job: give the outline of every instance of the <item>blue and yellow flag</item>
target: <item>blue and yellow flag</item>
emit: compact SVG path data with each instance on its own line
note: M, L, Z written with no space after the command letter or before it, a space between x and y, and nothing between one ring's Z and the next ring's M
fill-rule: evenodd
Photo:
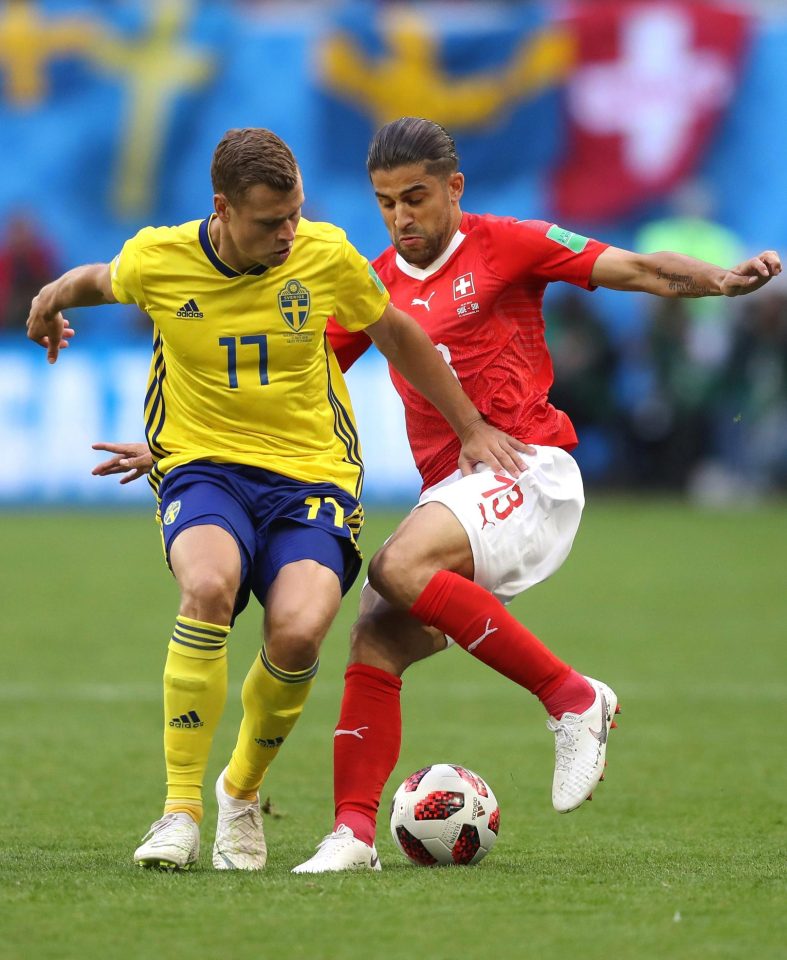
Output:
M572 66L574 53L571 38L558 23L547 23L542 8L506 9L504 13L480 7L464 12L459 8L439 15L427 7L360 3L348 6L318 42L316 72L320 96L318 115L322 140L322 161L338 172L357 172L359 157L364 157L374 130L401 115L423 116L443 124L457 140L463 169L475 182L488 183L511 174L539 168L554 155L558 138L558 89Z

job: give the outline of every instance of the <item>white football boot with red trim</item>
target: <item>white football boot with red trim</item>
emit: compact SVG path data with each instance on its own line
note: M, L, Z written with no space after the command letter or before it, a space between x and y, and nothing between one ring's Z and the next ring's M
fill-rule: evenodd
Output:
M616 694L605 684L589 677L584 677L595 691L595 699L589 708L581 714L565 712L559 720L549 716L546 727L555 734L555 751L556 757L552 793L553 806L559 813L566 813L574 810L586 800L592 799L592 794L599 781L603 780L609 731L618 725L613 721L614 714L621 713Z
M296 874L334 872L369 869L377 872L382 869L376 849L355 837L352 829L341 823L336 831L326 836L317 847L317 852L312 858L296 867L291 872Z

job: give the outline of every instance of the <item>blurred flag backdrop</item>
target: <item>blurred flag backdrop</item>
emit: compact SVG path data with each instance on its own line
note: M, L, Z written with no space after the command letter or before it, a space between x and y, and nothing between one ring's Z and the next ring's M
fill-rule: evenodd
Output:
M304 171L307 216L341 224L359 249L373 258L387 242L363 169L366 147L377 125L402 114L428 115L454 132L468 181L467 209L560 220L564 226L630 247L638 226L661 213L670 190L687 178L701 176L717 195L717 217L751 249L787 248L787 181L782 168L787 146L787 13L756 18L747 7L658 0L577 4L563 17L564 5L351 3L322 6L232 4L163 0L154 4L9 0L0 7L0 223L19 213L34 219L58 253L62 267L109 258L142 225L175 223L204 216L211 210L210 157L216 141L229 126L269 126L290 142ZM0 475L0 499L113 499L117 485L89 478L92 439L139 437L147 351L140 317L119 308L103 308L81 319L80 342L53 371L21 336L0 339L0 445L7 457ZM408 495L416 488L396 398L384 392L385 366L370 357L357 370L356 404L370 468L368 495ZM391 431L363 430L365 417Z

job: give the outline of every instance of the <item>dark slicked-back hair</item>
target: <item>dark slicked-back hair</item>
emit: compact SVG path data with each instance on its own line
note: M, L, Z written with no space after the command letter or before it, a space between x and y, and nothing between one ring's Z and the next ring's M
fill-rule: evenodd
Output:
M417 164L424 164L428 173L432 175L447 175L457 171L459 161L454 140L440 124L423 118L404 117L384 125L375 135L370 146L367 159L367 170L370 175L378 169L390 170L402 166Z
M241 202L250 188L260 183L280 192L289 192L295 188L299 174L297 163L288 145L271 131L264 128L235 128L227 131L215 149L211 165L211 176L214 193L223 193L232 205Z

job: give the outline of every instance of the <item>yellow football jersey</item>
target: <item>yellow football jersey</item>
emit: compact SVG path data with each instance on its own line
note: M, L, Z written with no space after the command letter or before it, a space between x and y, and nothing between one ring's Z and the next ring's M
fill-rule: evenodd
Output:
M241 274L220 260L209 235L210 218L173 227L145 228L125 244L110 266L114 295L122 303L136 303L154 322L154 347L145 402L146 436L156 463L150 478L155 490L167 471L198 458L260 467L306 482L331 482L359 498L362 480L361 448L346 385L324 331L329 315L349 330L359 330L379 320L390 298L368 261L355 250L339 227L300 219L292 252L284 264L269 269L259 265Z

